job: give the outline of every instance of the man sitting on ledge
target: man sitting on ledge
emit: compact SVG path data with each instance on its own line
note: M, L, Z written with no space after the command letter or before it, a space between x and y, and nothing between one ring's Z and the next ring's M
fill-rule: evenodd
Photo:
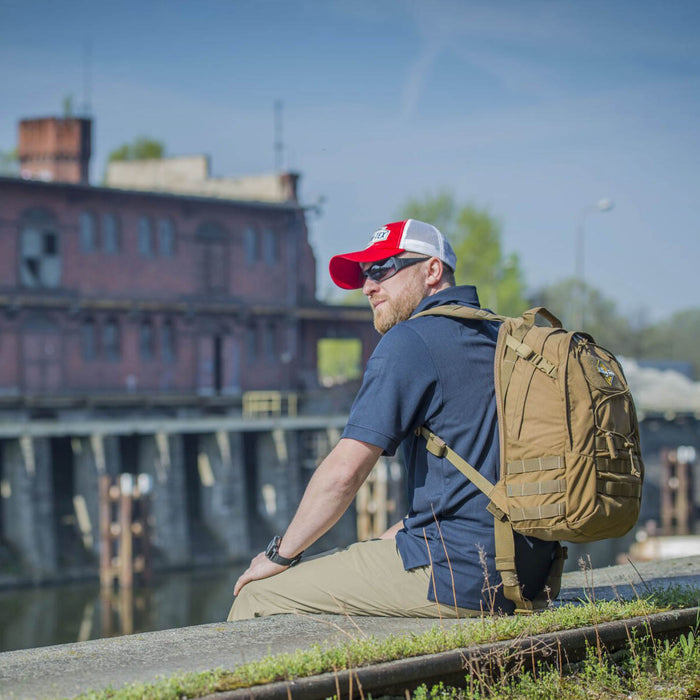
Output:
M498 324L490 322L458 320L437 316L410 318L414 313L443 304L460 304L480 308L475 286L455 286L456 255L446 238L432 225L411 219L380 227L364 250L331 258L329 275L341 289L362 288L372 307L375 327L382 337L367 364L361 388L355 400L342 438L313 474L294 517L283 536L274 538L265 552L257 555L236 583L229 621L283 613L314 613L410 617L466 617L492 611L513 612L513 604L503 596L496 568L493 516L485 509L489 500L448 461L429 453L415 429L425 425L493 483L498 479L499 443L493 372ZM341 551L299 562L301 554L340 519L380 456L394 454L401 443L407 474L409 513L377 539L356 543ZM544 588L556 544L516 535L516 556L525 595L531 599Z

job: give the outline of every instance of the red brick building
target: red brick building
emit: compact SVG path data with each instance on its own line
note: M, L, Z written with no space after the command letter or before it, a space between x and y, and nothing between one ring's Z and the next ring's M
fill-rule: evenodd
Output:
M24 178L0 178L0 397L145 398L151 401L169 397L236 397L249 390L303 390L317 387L317 342L324 337L359 337L365 360L377 340L367 309L323 305L315 299L316 264L308 238L304 209L296 199L296 174L279 175L286 197L271 201L189 193L91 186L85 181L90 150L90 121L83 119L38 119L20 123L20 162Z

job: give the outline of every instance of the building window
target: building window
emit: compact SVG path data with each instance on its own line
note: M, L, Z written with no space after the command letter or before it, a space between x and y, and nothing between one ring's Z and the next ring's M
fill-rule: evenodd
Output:
M115 254L119 253L121 247L120 242L120 237L119 222L117 216L111 213L103 214L102 223L102 237L103 251L108 254Z
M154 359L154 345L153 326L151 320L146 320L141 323L140 327L139 338L140 356L142 360L149 361Z
M152 221L147 217L143 216L138 219L138 249L142 257L150 258L153 257L153 240Z
M201 261L199 266L200 270L201 286L206 293L216 293L221 294L226 292L228 288L228 253L226 230L218 224L213 222L206 222L198 227L195 235L198 249L198 254Z
M276 362L276 330L274 324L269 324L265 326L264 333L264 354L267 362Z
M246 334L246 344L247 360L248 364L255 364L258 359L258 337L257 328L255 325L248 327Z
M95 251L96 247L96 222L94 214L85 211L80 213L80 246L82 252L90 253Z
M164 363L171 363L175 361L176 354L175 347L175 341L174 326L173 322L166 319L161 327L160 342L161 357Z
M84 360L89 361L95 360L97 355L95 325L94 321L91 319L85 319L82 324L81 329L81 335L82 355Z
M119 360L121 357L120 330L117 320L110 318L105 323L103 327L102 338L103 352L107 360Z
M257 233L254 229L249 227L244 231L244 242L246 263L250 265L257 263L259 257L258 246L258 238Z
M278 236L272 231L268 229L264 233L264 240L263 238L265 260L267 265L272 266L279 262L279 247Z
M173 222L169 219L158 219L158 239L159 253L161 257L173 257L175 253L175 232Z
M22 285L29 287L56 287L60 284L61 274L61 262L59 246L58 230L53 216L45 210L36 209L28 211L24 216L20 231L20 280Z

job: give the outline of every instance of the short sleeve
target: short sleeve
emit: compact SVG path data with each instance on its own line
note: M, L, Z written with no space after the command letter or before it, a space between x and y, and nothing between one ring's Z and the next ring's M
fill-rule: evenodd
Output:
M398 324L383 336L367 364L361 388L353 404L343 436L363 441L382 448L386 455L393 455L403 439L425 421L425 416L431 414L440 401L438 376L429 350L422 338L413 331L408 324Z

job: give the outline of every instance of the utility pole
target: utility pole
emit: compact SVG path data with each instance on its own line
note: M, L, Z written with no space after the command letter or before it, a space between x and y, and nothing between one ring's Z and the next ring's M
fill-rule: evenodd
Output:
M284 153L283 130L283 102L277 99L274 104L274 143L275 165L275 172L282 172L284 168Z

